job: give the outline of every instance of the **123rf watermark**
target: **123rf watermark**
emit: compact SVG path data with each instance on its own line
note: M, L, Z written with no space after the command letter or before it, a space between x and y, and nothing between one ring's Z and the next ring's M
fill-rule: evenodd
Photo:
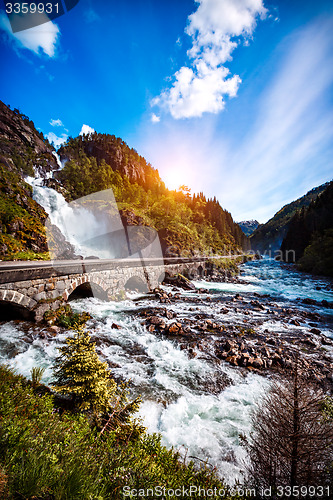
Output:
M187 498L230 498L234 497L237 498L241 497L246 498L284 498L296 498L300 499L304 498L325 499L330 498L330 486L279 486L273 491L272 487L251 488L241 487L228 488L224 489L212 488L203 488L199 486L191 485L187 487L183 486L178 488L170 488L159 486L152 488L144 488L136 489L129 486L124 486L122 491L123 497L138 498Z
M34 0L30 1L22 0L11 1L3 0L5 7L5 11L10 22L13 33L19 32L24 30L44 24L61 16L75 7L79 2L79 0Z

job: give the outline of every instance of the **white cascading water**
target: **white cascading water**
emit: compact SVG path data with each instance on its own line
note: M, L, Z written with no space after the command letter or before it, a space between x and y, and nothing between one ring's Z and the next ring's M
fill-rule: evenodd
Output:
M85 257L90 256L94 251L98 257L110 258L109 254L104 254L98 249L85 246L82 242L94 236L94 232L100 234L107 232L108 228L107 221L99 219L90 211L79 205L75 207L68 204L62 194L51 188L43 186L44 179L40 177L28 177L24 180L32 186L33 190L33 199L42 206L49 216L50 222L54 225L58 227L68 242L73 245L76 253Z

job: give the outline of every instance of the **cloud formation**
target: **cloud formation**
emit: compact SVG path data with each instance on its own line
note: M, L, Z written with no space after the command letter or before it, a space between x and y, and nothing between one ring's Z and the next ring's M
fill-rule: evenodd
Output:
M86 135L94 133L96 131L93 128L87 125L83 124L79 135L81 136L82 135Z
M62 122L60 119L51 119L51 121L49 122L51 126L56 127L63 127L63 123Z
M160 122L160 117L158 116L154 113L152 113L151 116L151 121L152 123L156 123Z
M1 11L0 16L0 27L7 35L9 40L17 50L24 49L30 50L41 57L43 53L51 58L55 57L57 43L60 33L59 27L45 16L45 23L38 26L21 31L17 33L13 33L7 16L4 11Z
M215 117L207 115L203 120L184 123L165 119L159 127L151 128L140 146L148 160L159 169L162 179L170 186L169 177L177 176L178 185L183 183L190 186L193 192L203 191L208 196L216 195L223 207L230 210L235 220L256 219L264 223L284 205L298 198L314 187L333 178L333 30L333 17L326 19L321 18L287 36L276 49L274 68L268 79L265 65L248 91L254 96L253 106L247 107L247 94L243 93L234 109L244 126L239 128L227 120L222 132L216 125ZM257 82L261 77L265 85L258 93Z
M55 133L51 132L46 135L46 137L50 143L53 143L56 148L62 145L67 140L68 136L68 135L64 133L60 136L57 136Z
M263 4L263 0L196 0L199 5L196 11L188 17L188 25L185 31L192 39L192 46L188 52L189 64L181 67L174 75L172 87L165 90L151 101L151 106L158 106L168 111L174 119L200 117L206 112L217 113L225 107L225 97L235 97L242 79L237 75L231 75L229 69L224 64L232 59L231 55L234 50L242 41L246 43L256 27L258 19L266 17L267 11Z

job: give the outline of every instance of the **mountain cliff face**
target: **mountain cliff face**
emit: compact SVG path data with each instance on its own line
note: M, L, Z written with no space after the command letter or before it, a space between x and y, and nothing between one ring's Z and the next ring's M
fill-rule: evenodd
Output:
M290 222L287 233L282 243L281 248L283 256L286 261L297 261L299 269L319 274L333 276L333 181L326 188L307 208L303 208L294 215Z
M59 167L53 154L54 149L44 137L42 133L37 131L32 121L16 109L12 110L0 101L0 254L1 258L35 258L44 253L43 257L47 258L47 243L44 224L48 215L45 211L32 197L32 187L23 180L26 175L35 176L35 173L42 177ZM64 239L63 235L57 234L57 243L68 255L72 255L72 247Z
M35 128L33 123L16 109L12 110L0 101L0 255L6 256L28 251L39 253L47 251L44 223L48 216L42 207L32 199L32 188L22 178L27 175L34 175L34 167L39 173L44 175L56 166L56 161L52 153L54 149Z
M297 211L303 208L307 208L313 200L325 190L329 183L326 183L309 191L307 194L296 200L286 205L280 210L265 224L261 225L254 231L250 237L251 248L254 250L260 251L262 254L272 252L272 254L280 249L282 242L287 233L290 221Z
M243 232L246 236L250 236L257 228L259 226L259 222L256 220L250 220L248 221L242 221L237 223L242 230Z
M44 176L49 172L58 168L56 160L53 154L55 150L44 137L42 133L37 131L32 121L26 116L22 114L16 109L12 110L0 100L0 162L10 170L18 173L22 175L34 175L34 168L39 175Z

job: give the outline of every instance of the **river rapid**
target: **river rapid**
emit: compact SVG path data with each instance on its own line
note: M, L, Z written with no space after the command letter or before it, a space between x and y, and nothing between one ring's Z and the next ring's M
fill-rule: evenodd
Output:
M106 360L116 381L129 380L133 397L141 394L143 401L139 414L150 432L161 432L163 445L172 446L188 458L192 457L198 463L205 461L216 467L229 483L241 478L246 456L239 437L240 433L248 434L250 430L250 415L276 374L268 370L249 370L242 367L234 366L216 354L216 345L221 345L227 331L247 325L256 331L262 345L263 339L273 337L294 349L298 339L313 337L318 346L306 354L309 360L317 360L319 355L325 360L324 375L329 378L333 360L333 348L330 342L333 337L333 309L328 306L332 298L332 281L303 274L270 258L242 264L239 279L223 282L193 281L197 290L190 291L178 290L171 286L161 287L171 300L164 303L153 294L143 295L129 291L126 300L119 302L103 302L95 298L80 299L70 303L75 311L87 311L94 317L87 324L102 359ZM55 334L47 327L39 327L23 321L0 322L0 360L29 378L32 366L42 366L46 369L43 379L45 383L52 383L52 367L59 348L70 333L62 329ZM149 330L146 318L156 310L165 317L166 324L176 320L191 329L191 335L177 338ZM224 326L225 330L217 332L197 331L193 325L199 324L205 318ZM314 324L318 333L311 333ZM292 318L300 320L291 325ZM310 297L312 304L306 303ZM261 307L253 307L259 302Z

